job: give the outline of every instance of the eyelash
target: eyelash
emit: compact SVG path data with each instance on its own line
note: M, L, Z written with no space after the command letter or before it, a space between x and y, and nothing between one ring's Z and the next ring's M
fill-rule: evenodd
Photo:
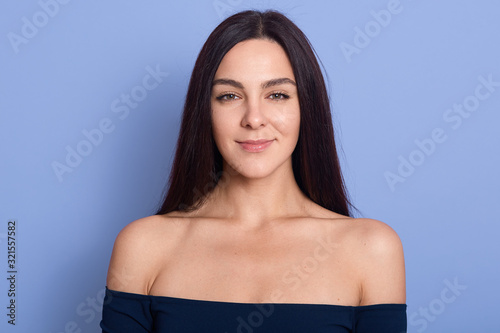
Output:
M215 98L220 101L225 102L230 101L235 99L233 98L234 99L229 99L225 97L232 96L237 97L237 95L233 93L224 93L220 95Z
M290 96L282 92L273 92L273 93L269 95L271 96L275 95L279 95L282 97L277 99L275 100L285 100L290 98ZM273 100L275 99L273 98L272 98Z
M222 93L222 94L216 97L216 99L223 102L227 102L235 99L235 97L238 97L237 94L233 93ZM274 95L280 95L281 98L271 98L271 100L282 101L280 100L285 100L290 98L290 96L282 92L273 92L267 97L270 97ZM227 96L233 96L233 98L228 99Z

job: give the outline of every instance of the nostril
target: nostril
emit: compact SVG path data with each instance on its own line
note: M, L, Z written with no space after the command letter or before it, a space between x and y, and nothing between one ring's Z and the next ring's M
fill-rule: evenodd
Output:
M258 128L261 126L265 125L267 121L265 116L258 107L249 107L244 115L243 119L242 120L242 125L253 128Z

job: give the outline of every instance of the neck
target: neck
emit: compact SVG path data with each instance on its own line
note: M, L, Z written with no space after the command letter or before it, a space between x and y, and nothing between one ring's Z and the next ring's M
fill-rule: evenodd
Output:
M272 220L287 217L304 215L306 205L308 204L309 200L302 192L296 183L290 161L289 168L282 169L264 178L247 178L231 170L225 169L225 176L219 183L209 197L206 203L201 209L203 214L218 217L226 217L249 228L258 228L268 225Z

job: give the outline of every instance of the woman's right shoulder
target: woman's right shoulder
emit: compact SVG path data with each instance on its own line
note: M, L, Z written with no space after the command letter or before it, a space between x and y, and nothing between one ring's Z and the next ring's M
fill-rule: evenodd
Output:
M119 245L119 250L150 251L161 245L172 245L184 231L189 223L188 220L178 215L173 215L167 214L165 215L154 215L141 218L127 224L118 234L115 241L115 246Z
M188 223L185 218L171 214L165 215L154 215L138 219L126 225L118 234L115 240L108 270L107 280L106 284L109 289L126 292L143 294L147 294L153 281L156 276L159 268L165 265L170 256L169 255L177 245L181 242Z
M167 236L173 233L179 232L183 225L185 225L186 220L177 215L164 214L166 215L154 215L141 218L133 221L126 225L118 234L116 240L121 241L133 242L152 241L159 236Z

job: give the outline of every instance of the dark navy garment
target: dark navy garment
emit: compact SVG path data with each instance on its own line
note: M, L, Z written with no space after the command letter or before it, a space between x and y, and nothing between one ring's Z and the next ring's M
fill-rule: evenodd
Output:
M263 303L245 303L210 301L137 294L115 291L106 288L101 325L102 332L109 333L177 332L188 333L274 333L282 332L321 333L402 333L407 331L406 304L380 304L364 306L349 306L318 304Z

